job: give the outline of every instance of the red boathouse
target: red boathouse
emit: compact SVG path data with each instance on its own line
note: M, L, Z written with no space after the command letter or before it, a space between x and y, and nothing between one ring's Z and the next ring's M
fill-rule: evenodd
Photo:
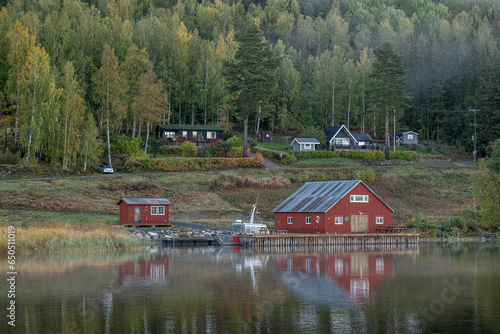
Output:
M376 233L378 227L391 226L393 209L391 208L360 180L352 180L348 181L307 182L293 194L272 211L275 215L275 230L290 233L330 233Z
M168 199L162 198L123 198L118 201L117 205L120 207L120 225L133 226L171 225L169 222L169 206L173 204Z

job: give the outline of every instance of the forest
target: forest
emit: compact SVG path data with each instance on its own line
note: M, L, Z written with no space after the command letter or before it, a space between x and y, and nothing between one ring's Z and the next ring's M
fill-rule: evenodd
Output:
M385 112L372 103L367 93L370 83L375 50L385 42L391 42L402 59L406 71L405 104L393 110L397 131L411 130L418 132L421 140L430 140L457 146L473 152L474 114L471 110L477 110L477 135L479 156L484 156L489 143L500 137L500 2L493 0L273 0L266 1L236 0L200 1L196 0L3 0L0 15L0 103L3 152L22 154L24 163L45 161L66 167L94 162L103 146L101 139L107 134L149 138L160 123L217 124L228 130L243 131L242 121L224 73L224 66L232 62L239 47L237 36L254 23L259 27L276 57L280 59L270 97L263 103L262 114L250 116L248 122L249 133L254 136L257 130L272 130L281 135L297 135L306 128L345 124L351 131L367 133L375 139L383 139Z

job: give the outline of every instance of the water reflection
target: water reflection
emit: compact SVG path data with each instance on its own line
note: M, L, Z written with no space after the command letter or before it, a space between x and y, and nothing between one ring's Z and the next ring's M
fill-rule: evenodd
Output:
M257 252L236 247L159 248L138 252L26 257L18 259L19 271L16 296L17 320L15 331L4 322L0 324L0 333L131 333L135 332L166 333L230 333L279 332L300 333L417 332L459 332L463 331L500 332L500 290L499 251L494 247L429 245L424 247L379 247L360 248L268 249ZM459 284L463 289L456 295L446 292L446 304L441 300L442 292L450 284ZM2 282L0 293L6 295L6 285ZM0 265L0 270L7 271L4 260Z
M287 287L302 299L311 303L323 303L335 305L363 307L368 304L370 295L376 291L392 277L392 259L390 254L374 254L357 252L345 254L330 254L321 256L299 255L293 255L278 257L275 263L275 269Z

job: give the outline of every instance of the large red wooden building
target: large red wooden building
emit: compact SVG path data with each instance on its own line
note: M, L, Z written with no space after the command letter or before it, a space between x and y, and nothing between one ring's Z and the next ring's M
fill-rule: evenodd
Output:
M348 181L307 182L293 194L272 211L275 215L275 230L290 233L375 233L378 227L392 225L392 213L395 211L391 208L360 180L352 180Z
M171 225L169 222L169 206L173 204L168 199L162 198L123 198L119 200L117 204L120 208L120 224L130 226L149 226L153 225L157 226L162 225Z

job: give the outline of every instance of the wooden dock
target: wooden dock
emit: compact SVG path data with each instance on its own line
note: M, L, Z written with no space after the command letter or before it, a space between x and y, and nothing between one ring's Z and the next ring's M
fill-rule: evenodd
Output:
M409 233L389 234L368 233L364 234L288 234L266 235L242 235L239 237L240 243L240 247L245 247L258 249L272 247L281 247L285 248L294 247L311 247L322 246L326 247L335 246L360 245L401 245L418 244L419 238L419 234Z

